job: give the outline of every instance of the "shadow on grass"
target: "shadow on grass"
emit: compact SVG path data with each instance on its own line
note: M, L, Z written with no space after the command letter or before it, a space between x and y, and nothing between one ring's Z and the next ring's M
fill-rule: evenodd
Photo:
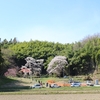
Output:
M8 87L4 88L0 87L0 92L16 92L24 90L28 89L27 90L31 88L28 86L24 86L22 87L14 87L8 88L10 87L6 88Z
M24 83L20 81L15 79L5 77L1 77L0 75L0 92L15 92L27 89L31 89L30 88L29 86L24 86L21 84L18 83Z

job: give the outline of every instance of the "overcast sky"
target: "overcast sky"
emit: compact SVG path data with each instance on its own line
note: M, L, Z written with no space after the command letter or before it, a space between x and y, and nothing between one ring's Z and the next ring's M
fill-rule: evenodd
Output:
M100 0L0 0L0 37L2 40L6 38L7 40L11 40L9 39L16 37L18 41L30 41L30 39L35 40L56 42L63 43L71 43L73 42L82 40L85 36L96 34L100 32Z

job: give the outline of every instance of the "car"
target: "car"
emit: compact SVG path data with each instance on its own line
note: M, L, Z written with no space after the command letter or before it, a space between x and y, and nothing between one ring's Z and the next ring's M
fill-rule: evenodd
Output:
M87 86L94 86L94 85L91 81L87 81L86 85L87 83Z
M58 88L61 87L56 84L51 84L51 88Z
M71 87L80 87L81 85L81 83L79 82L73 82L72 84L71 82Z
M34 85L30 87L34 88L41 88L43 87L39 84L34 84Z

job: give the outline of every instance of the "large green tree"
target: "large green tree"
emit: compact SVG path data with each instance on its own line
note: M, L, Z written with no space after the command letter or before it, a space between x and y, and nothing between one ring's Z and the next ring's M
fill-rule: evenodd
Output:
M56 56L62 55L60 56L66 56L68 61L68 66L66 66L66 70L67 74L72 75L87 74L91 72L93 71L91 70L98 70L98 69L100 66L100 45L99 47L100 41L100 36L98 35L92 35L94 36L89 36L85 38L81 41L69 44L70 43L64 44L51 42L45 41L41 41L35 40L37 41L30 40L29 42L23 41L25 42L18 42L16 38L12 39L9 41L8 42L5 38L1 43L3 53L0 52L0 58L1 64L5 64L6 66L10 66L15 63L16 66L16 64L20 67L26 63L24 59L29 56L30 56L36 59L44 59L44 69L46 70L50 61ZM16 61L12 63L12 60L14 60ZM4 62L3 60L4 58Z

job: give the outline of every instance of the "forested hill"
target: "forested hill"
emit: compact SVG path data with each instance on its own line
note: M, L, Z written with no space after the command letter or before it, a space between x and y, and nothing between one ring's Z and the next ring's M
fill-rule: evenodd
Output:
M37 59L44 59L44 69L45 71L48 66L48 64L51 60L53 58L58 55L65 56L68 58L68 65L66 67L66 71L68 75L72 75L87 74L93 71L98 69L100 65L100 36L98 35L95 35L87 37L81 41L69 44L69 43L66 44L56 43L45 41L37 41L30 40L29 42L23 41L25 42L19 42L15 39L17 38L12 39L9 41L5 39L2 42L1 40L0 47L1 48L0 55L0 74L2 75L6 69L10 68L11 67L16 67L16 66L20 67L25 64L25 60L24 59L29 56L34 58Z

